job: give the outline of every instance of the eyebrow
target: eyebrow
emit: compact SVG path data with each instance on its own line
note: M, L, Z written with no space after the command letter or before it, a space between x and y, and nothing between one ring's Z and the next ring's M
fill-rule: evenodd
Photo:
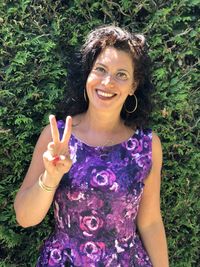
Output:
M107 69L107 66L102 63L96 62L95 65L100 65ZM128 73L130 75L129 71L125 69L118 69L118 71L124 71Z

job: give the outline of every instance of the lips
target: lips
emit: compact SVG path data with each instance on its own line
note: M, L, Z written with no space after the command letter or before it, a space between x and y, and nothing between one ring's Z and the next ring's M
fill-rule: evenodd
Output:
M115 96L116 94L115 93L111 93L107 92L97 89L96 91L98 96L102 98L104 98L108 99L109 97L109 99Z

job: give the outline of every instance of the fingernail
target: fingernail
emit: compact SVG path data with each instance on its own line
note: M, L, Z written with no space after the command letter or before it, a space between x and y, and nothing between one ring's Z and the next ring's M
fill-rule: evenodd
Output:
M65 156L64 155L60 155L60 160L65 160Z
M67 116L66 119L67 120L71 119L71 116Z
M53 117L54 119L54 115L50 114L52 115L49 115L49 119L50 121Z

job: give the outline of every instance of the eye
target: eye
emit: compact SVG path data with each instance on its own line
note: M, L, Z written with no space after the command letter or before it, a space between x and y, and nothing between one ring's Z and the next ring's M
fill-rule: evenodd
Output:
M98 66L97 67L96 66L94 70L99 73L102 74L103 74L107 71L102 67Z
M128 79L128 75L126 73L122 72L118 72L116 75L116 78L119 80L127 80Z

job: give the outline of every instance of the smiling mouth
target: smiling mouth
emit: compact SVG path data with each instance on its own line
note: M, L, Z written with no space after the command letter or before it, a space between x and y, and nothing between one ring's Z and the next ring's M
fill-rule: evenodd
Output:
M117 94L113 93L109 93L101 90L96 90L98 96L105 98L111 98L115 96Z

